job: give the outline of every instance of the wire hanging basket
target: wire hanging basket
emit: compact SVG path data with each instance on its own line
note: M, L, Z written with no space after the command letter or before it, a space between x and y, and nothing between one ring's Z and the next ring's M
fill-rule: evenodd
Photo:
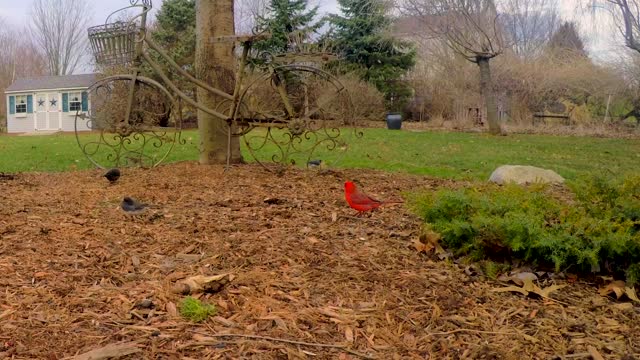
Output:
M125 66L131 64L135 57L136 37L138 33L138 29L135 23L120 22L110 23L92 27L88 29L88 35L93 53L98 64L106 66L114 66L121 65Z

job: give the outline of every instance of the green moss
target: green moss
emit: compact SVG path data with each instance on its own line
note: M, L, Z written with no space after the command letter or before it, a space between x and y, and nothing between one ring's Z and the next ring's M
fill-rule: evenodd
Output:
M200 300L189 296L184 299L180 304L180 314L186 319L193 322L201 322L207 319L211 315L215 314L217 309L212 305L201 302Z

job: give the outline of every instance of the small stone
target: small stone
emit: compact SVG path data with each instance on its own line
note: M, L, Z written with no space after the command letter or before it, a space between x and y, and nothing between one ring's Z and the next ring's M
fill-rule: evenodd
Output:
M144 299L138 303L138 307L142 309L148 309L152 307L153 305L153 303L151 299Z

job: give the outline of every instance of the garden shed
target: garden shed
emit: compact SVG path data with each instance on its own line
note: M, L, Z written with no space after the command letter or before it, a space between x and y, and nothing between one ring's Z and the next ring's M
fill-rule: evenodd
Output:
M78 111L87 112L90 108L90 99L86 90L96 79L96 74L80 74L76 75L54 76L46 76L18 79L5 90L7 109L7 133L24 133L44 131L75 131L75 116ZM79 130L90 130L84 122Z

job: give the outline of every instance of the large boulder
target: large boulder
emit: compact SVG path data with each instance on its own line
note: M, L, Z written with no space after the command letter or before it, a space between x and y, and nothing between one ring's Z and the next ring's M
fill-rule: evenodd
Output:
M499 184L504 184L509 182L513 182L518 184L539 183L564 183L564 178L552 170L544 169L532 166L512 165L504 165L497 168L491 175L489 181Z

